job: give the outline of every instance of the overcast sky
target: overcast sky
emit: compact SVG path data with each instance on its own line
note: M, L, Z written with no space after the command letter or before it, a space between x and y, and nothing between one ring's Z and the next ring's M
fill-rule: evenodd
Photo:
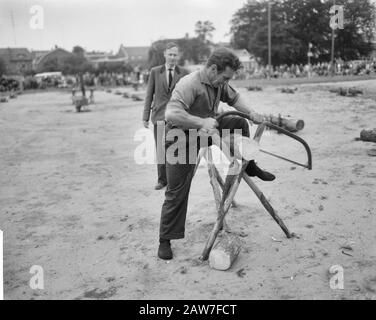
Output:
M0 47L26 47L30 49L50 49L55 45L71 50L74 45L81 45L87 50L96 50L117 51L121 43L127 46L148 46L153 41L163 38L181 38L188 32L190 36L194 36L194 24L200 20L207 20L212 21L216 29L213 41L229 41L230 20L233 14L247 2L246 0L0 0ZM35 30L30 27L30 21L33 15L30 10L33 5L42 5L44 13L44 28ZM14 29L12 22L13 15Z

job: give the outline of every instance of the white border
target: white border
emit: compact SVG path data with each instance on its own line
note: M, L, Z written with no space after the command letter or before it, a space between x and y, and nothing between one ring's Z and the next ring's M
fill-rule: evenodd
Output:
M0 300L3 300L4 296L3 295L3 231L0 230Z

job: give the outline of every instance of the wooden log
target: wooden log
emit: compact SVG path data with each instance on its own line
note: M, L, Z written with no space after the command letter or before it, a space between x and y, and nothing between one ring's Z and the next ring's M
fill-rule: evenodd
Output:
M297 91L297 88L291 89L293 88L282 88L281 91L283 93L292 94L296 93L294 92Z
M266 114L266 119L273 124L283 128L291 132L295 132L300 131L304 128L305 124L303 120L290 118L286 117L282 117L281 115L277 116L271 115L267 116Z
M363 91L358 89L354 87L350 88L348 90L348 96L353 96L362 95L363 93Z
M221 239L217 242L210 253L209 258L209 264L211 268L218 270L225 271L229 269L232 265L238 256L241 250L241 241L237 236L225 233Z
M362 130L360 134L360 138L362 141L371 142L376 142L376 128L372 129L368 129Z
M130 96L133 101L144 101L146 97L146 92L141 92L141 91L139 92L135 92L130 95L132 96Z
M330 89L329 91L332 93L337 93L338 95L350 97L354 97L358 95L362 95L363 93L363 91L355 87L347 88L339 87L341 88Z
M246 88L249 90L247 91L261 91L264 90L260 87L258 86L250 86Z

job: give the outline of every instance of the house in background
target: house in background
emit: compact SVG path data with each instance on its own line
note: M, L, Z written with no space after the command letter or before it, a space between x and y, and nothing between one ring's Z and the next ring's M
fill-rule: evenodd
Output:
M64 49L63 49L56 46L54 47L56 48L43 55L38 58L37 59L34 64L34 70L38 73L46 71L61 71L62 65L63 67L64 60L73 55L72 54L72 53Z
M247 72L252 72L257 68L258 64L255 56L249 53L248 50L244 49L240 49L242 50L234 50L234 52L239 58L244 68L244 71Z
M143 67L148 62L148 57L149 47L126 47L121 45L116 55L111 52L101 52L99 51L85 52L85 57L92 63L95 68L98 68L99 64L104 63L119 63L123 62L124 64L128 64L134 67L139 66Z
M149 46L131 47L126 47L122 45L121 45L119 50L118 55L125 57L130 65L134 67L138 66L145 67L147 64L148 60L148 56L150 47Z
M247 49L237 49L237 50L232 48L230 43L228 42L220 42L211 46L211 51L213 51L218 48L223 47L232 50L239 58L242 64L244 69L242 70L245 72L252 72L257 68L258 64L258 63L255 56L250 53L249 53Z
M35 50L31 51L32 59L33 59L32 64L33 70L36 70L36 67L40 60L43 56L50 52L50 50Z
M32 56L30 52L27 48L0 48L0 58L5 61L6 69L6 73L12 75L17 75L25 73L23 72L28 72L32 70L32 60L33 62Z
M127 59L118 54L115 55L111 52L96 51L93 51L89 52L85 52L85 56L88 61L95 67L93 68L98 68L100 64L123 63L125 64L127 61Z

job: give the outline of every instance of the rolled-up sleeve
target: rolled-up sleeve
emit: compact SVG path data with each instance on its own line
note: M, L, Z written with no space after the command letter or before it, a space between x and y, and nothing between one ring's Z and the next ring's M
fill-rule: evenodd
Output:
M185 77L180 80L177 84L173 92L170 100L167 106L167 110L172 107L174 106L178 106L182 107L186 110L189 110L193 103L194 103L195 97L195 88L194 84Z
M238 100L240 95L239 94L234 88L227 83L223 87L220 99L221 101L226 103L230 106L231 106L235 105Z

